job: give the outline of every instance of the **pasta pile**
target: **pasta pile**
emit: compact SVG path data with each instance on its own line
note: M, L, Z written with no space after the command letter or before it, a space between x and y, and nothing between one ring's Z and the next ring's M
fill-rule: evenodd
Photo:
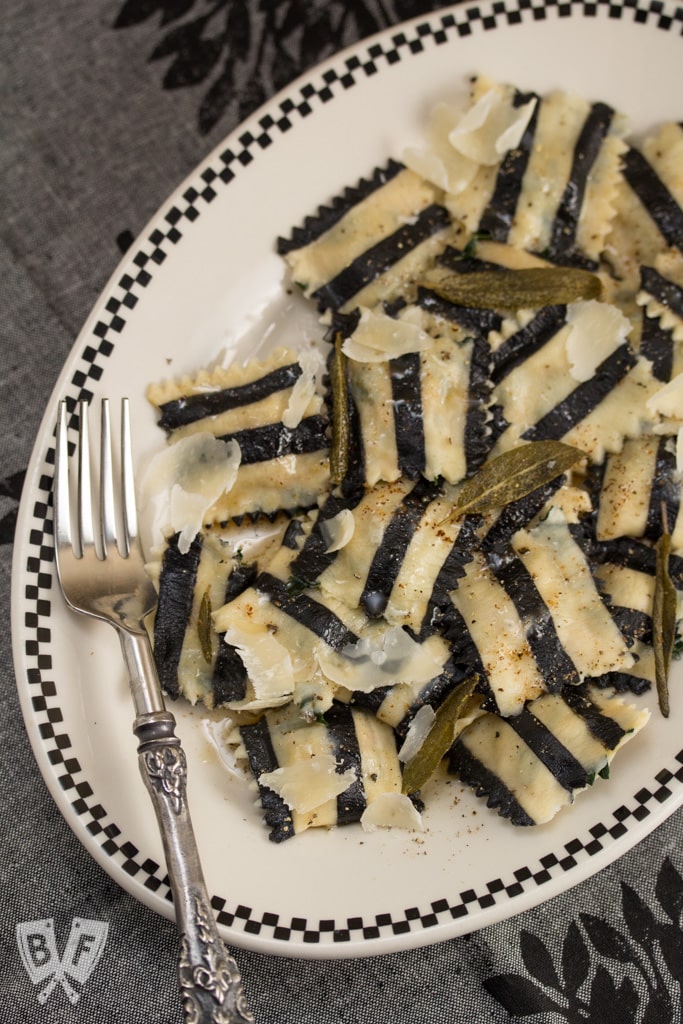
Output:
M347 824L422 828L431 780L413 791L403 780L431 747L449 695L464 694L436 759L516 825L543 824L608 771L613 756L649 719L640 697L660 683L661 627L652 605L663 579L673 591L666 614L677 622L683 581L683 518L680 513L683 409L683 127L663 124L638 149L628 141L626 118L606 105L557 92L541 96L478 76L463 110L444 104L434 109L424 148L409 150L335 197L277 244L294 282L320 315L321 345L299 351L278 348L262 359L151 385L148 393L170 442L148 474L165 540L150 570L160 593L153 641L162 684L170 695L226 710L217 741L250 768L272 839L279 842L310 827ZM556 467L520 493L503 478L492 506L459 510L467 487L481 490L490 468L521 452L522 468L550 441L576 449L571 468ZM259 548L248 547L254 525L268 524Z

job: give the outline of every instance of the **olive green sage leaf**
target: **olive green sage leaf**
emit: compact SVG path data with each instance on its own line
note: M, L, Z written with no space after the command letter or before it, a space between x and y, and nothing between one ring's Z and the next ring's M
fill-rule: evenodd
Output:
M212 624L211 620L212 610L210 591L208 586L202 597L198 612L197 623L197 629L201 651L205 661L209 664L212 662L213 654L211 638L212 632Z
M675 637L677 598L676 590L669 573L669 558L671 547L671 536L665 532L659 538L656 545L656 570L652 612L653 646L655 665L655 676L660 712L665 717L669 717L669 708L668 678Z
M415 755L405 766L403 775L402 792L409 795L415 793L422 788L435 771L454 741L456 724L465 711L480 679L476 674L467 678L454 689L437 709L433 723L422 745Z
M598 299L602 296L602 283L597 275L580 268L566 267L533 267L535 268L485 270L468 273L460 273L439 268L430 269L417 283L432 291L444 300L463 307L496 310L538 309L550 305L559 305L581 300Z
M449 519L470 513L486 513L503 507L523 497L562 474L586 457L584 452L574 447L555 440L544 440L530 442L511 449L485 463L479 471L464 482L458 495Z
M335 335L334 351L332 356L330 377L332 397L332 434L329 458L331 482L335 485L341 485L348 471L350 426L349 421L347 375L347 358L342 350L343 339L340 332Z

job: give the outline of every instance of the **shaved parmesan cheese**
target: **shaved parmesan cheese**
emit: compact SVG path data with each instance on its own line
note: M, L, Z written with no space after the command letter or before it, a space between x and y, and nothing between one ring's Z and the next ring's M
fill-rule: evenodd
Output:
M423 149L407 148L402 155L406 165L422 177L453 195L462 192L469 184L477 171L477 163L454 148L449 140L450 134L461 120L461 113L454 106L444 103L438 103L433 110L428 133L428 147Z
M411 761L421 748L434 722L436 715L432 706L425 703L417 712L412 720L404 741L398 753L399 760L403 763L407 763Z
M205 513L219 498L233 487L241 459L240 446L233 440L225 442L207 433L197 433L181 439L158 453L151 459L141 485L141 497L144 518L151 520L150 529L153 535L168 536L179 533L178 549L182 555L187 553L194 538L203 526Z
M350 509L342 509L337 515L325 520L320 524L321 532L326 544L325 551L329 553L337 551L344 547L351 539L355 530L355 519L353 513Z
M373 832L380 828L399 828L417 831L424 831L424 825L420 814L409 798L402 793L385 793L380 795L369 804L361 817L361 825L364 831Z
M472 106L448 136L449 143L459 152L477 163L489 166L497 164L508 150L518 146L535 108L537 100L533 98L521 107L514 107L505 93L497 87L483 94Z
M340 795L356 781L356 774L352 768L340 774L336 769L336 762L333 754L313 754L309 760L296 762L285 767L280 767L271 772L261 774L258 781L278 794L292 810L302 813L307 813Z
M282 705L292 698L294 691L294 672L289 651L271 634L265 631L259 631L257 638L253 632L230 625L224 634L226 642L235 647L246 669L253 692L253 697L248 697L241 701L229 703L228 706L234 710L257 709Z
M441 673L449 652L443 640L435 635L422 643L417 643L402 627L392 627L378 631L354 644L347 645L338 652L325 648L318 651L318 659L323 673L334 682L352 691L370 692L380 686L402 683L426 683Z
M570 366L571 377L580 382L589 380L595 373L599 365L626 340L630 330L630 323L616 306L594 300L573 302L567 306L566 322L571 327L566 338L566 351Z
M683 416L683 373L680 373L661 388L647 400L646 407L651 414L656 414L681 420Z
M419 325L420 310L413 308L405 317L397 319L380 312L364 309L353 335L344 341L342 348L347 357L359 362L383 362L409 352L423 351L432 347L434 341Z
M211 746L215 751L221 763L231 775L238 777L242 781L246 780L244 760L246 754L240 740L239 731L232 719L225 718L217 721L203 719L201 723L203 731Z
M318 349L313 347L302 350L298 359L302 372L295 383L287 407L282 416L282 422L285 427L292 429L298 426L309 409L310 403L316 392L316 387L324 369L324 362L322 354Z

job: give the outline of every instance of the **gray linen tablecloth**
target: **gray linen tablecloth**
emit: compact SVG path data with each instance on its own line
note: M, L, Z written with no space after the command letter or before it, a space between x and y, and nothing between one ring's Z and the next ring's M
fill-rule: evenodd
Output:
M91 859L60 816L36 768L23 725L14 684L9 619L12 540L23 478L38 426L57 375L79 329L124 250L175 186L242 118L294 76L337 49L387 25L444 6L415 0L304 0L51 0L4 0L0 38L2 91L0 160L2 177L0 404L0 587L6 625L1 638L2 856L0 870L3 906L0 940L3 979L0 1022L172 1022L181 1020L175 980L175 927L128 896ZM468 936L404 953L351 961L301 961L236 951L249 1000L259 1024L314 1021L321 1024L502 1021L533 1015L537 1021L644 1021L661 1024L682 1020L683 812L679 811L636 848L601 873L538 908ZM109 934L103 956L73 1005L59 984L43 1004L21 960L15 933L19 923L51 918L61 951L74 916L108 922ZM201 35L201 19L210 9L228 25L226 37L210 45Z

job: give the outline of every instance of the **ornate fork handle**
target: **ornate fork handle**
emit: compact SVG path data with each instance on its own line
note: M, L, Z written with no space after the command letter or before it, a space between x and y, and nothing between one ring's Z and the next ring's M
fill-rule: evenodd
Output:
M180 938L178 974L186 1021L190 1024L253 1024L253 1018L244 995L239 970L234 960L227 952L217 930L201 868L186 795L186 759L179 739L175 734L175 718L166 709L149 710L149 702L136 700L137 715L133 729L139 741L138 752L140 771L153 803L162 838ZM147 663L146 638L122 634L122 644L131 656L131 645L137 648L134 656L125 658L128 664L140 660L140 646L143 651L142 663ZM133 673L131 684L135 697L138 681L139 673Z

